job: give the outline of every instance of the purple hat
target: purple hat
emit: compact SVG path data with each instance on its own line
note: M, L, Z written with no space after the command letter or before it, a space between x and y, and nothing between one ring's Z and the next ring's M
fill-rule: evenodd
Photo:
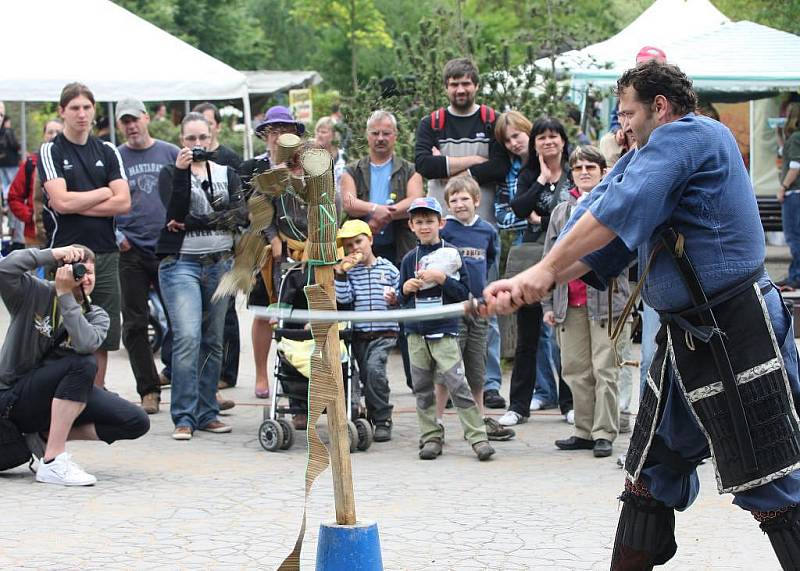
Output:
M408 208L408 212L410 213L416 210L426 210L434 212L441 218L443 213L441 205L436 198L429 196L427 197L422 197L414 199Z
M267 127L272 124L290 124L295 126L298 135L302 136L305 131L305 125L302 123L295 120L289 108L282 106L273 106L268 109L263 120L255 127L255 131L258 135Z

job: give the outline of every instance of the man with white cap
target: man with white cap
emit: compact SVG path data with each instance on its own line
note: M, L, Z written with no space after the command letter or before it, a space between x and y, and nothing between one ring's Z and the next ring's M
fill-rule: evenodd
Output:
M151 285L158 287L158 259L154 253L160 231L166 220L166 211L158 192L158 179L161 169L166 165L175 163L179 149L175 145L152 138L148 128L150 118L143 103L136 99L125 99L117 103L115 115L118 127L127 139L118 149L129 181L131 200L130 213L116 216L117 238L120 252L119 271L121 291L122 327L122 341L126 348L144 410L150 415L159 411L160 383L147 333L148 319L148 295Z

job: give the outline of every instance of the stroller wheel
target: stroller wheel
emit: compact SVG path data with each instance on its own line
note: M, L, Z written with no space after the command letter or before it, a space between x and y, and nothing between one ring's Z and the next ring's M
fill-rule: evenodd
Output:
M281 450L287 450L291 448L294 442L295 438L295 432L294 428L290 422L283 418L278 418L277 421L280 425L283 431L283 440L280 446Z
M373 441L373 431L371 423L367 420L363 418L359 418L354 421L357 431L358 437L357 446L358 450L365 451L370 447Z
M348 430L350 442L350 453L354 453L358 448L359 441L359 437L358 430L356 426L353 421L348 421Z
M282 446L284 439L283 429L277 420L271 419L266 419L260 426L258 436L260 444L265 450L273 452L278 450Z

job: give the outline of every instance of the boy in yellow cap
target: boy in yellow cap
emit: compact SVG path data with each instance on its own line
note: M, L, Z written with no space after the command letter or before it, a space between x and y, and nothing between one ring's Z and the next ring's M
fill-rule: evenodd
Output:
M361 220L348 220L337 232L337 245L344 247L346 256L334 267L336 297L339 304L351 304L356 311L382 311L389 308L384 294L390 295L399 289L399 270L385 258L375 256L372 250L372 233L368 224ZM374 442L384 442L391 439L392 422L391 417L393 406L389 403L390 392L386 369L388 354L396 342L400 329L396 322L365 322L354 324L353 354L358 363L365 396L369 420L374 424Z

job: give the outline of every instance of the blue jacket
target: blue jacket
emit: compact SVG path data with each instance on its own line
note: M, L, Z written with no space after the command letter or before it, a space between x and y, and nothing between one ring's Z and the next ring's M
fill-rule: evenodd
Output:
M446 224L441 233L441 238L457 248L469 275L470 291L474 297L481 297L487 282L488 271L494 264L499 252L499 235L493 226L478 216L475 217L471 224L465 225L453 216L448 216Z
M448 276L443 285L430 288L407 296L402 293L403 285L407 281L415 276L420 261L428 254L443 247L453 247L442 240L434 245L426 245L418 244L416 248L407 253L401 262L400 273L400 288L398 292L398 300L402 308L416 308L417 299L429 301L436 298L441 297L441 304L455 303L467 300L470 294L469 281L469 276L463 262L459 271L459 280ZM421 322L406 322L405 332L423 335L429 335L444 334L457 336L459 329L459 319L443 319Z
M562 235L566 233L587 209L618 236L608 246L583 258L600 279L615 277L638 255L640 270L644 267L663 227L671 226L685 237L685 249L708 296L712 296L750 276L765 260L765 241L754 193L737 144L729 129L717 121L690 113L680 119L655 128L645 146L622 157L588 197L575 207ZM690 306L689 295L668 253L660 253L655 259L642 293L644 301L656 310L675 311Z

